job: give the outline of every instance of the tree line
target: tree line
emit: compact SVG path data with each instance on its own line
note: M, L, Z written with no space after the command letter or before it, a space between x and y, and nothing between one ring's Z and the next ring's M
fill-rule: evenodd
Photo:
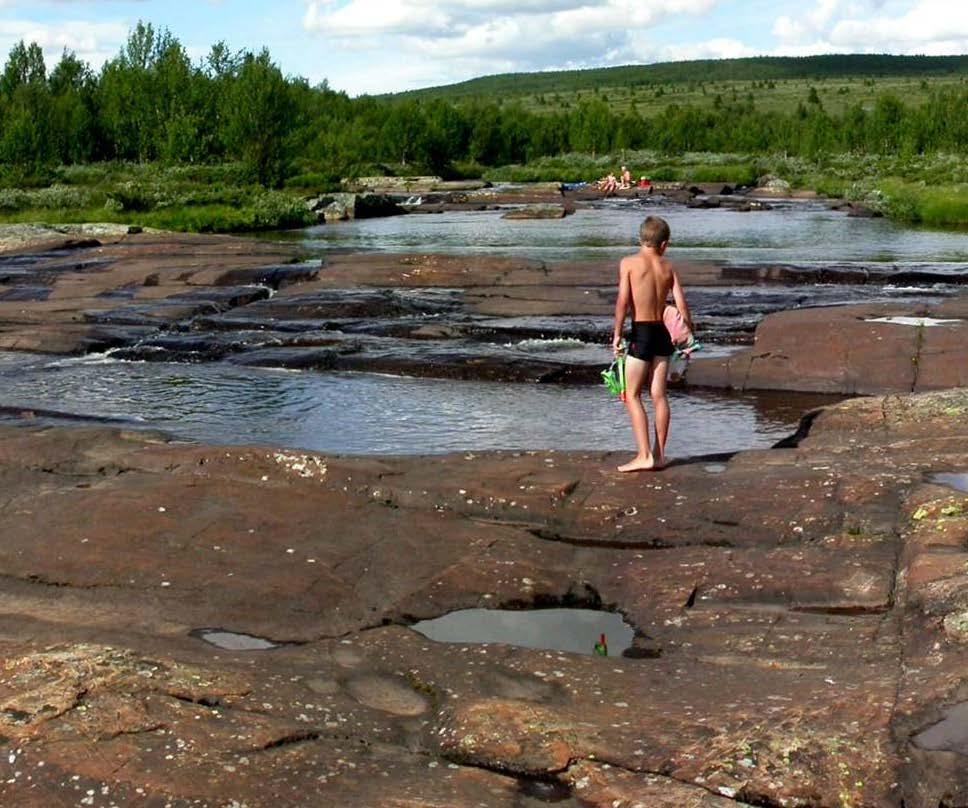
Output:
M253 182L276 187L295 174L333 179L384 164L415 172L453 173L456 166L491 167L573 152L601 154L627 149L648 149L671 154L693 151L791 154L813 157L825 153L860 151L882 154L963 153L968 149L968 88L963 84L932 90L926 102L916 106L888 93L878 97L870 110L858 104L839 115L828 114L814 92L789 115L758 110L755 96L702 108L671 103L658 115L646 118L633 109L617 113L601 98L584 99L567 110L537 113L500 100L349 96L298 77L285 76L268 52L233 52L223 43L216 43L200 63L192 63L183 45L170 33L139 22L116 57L96 72L67 49L49 72L39 45L20 43L11 49L0 79L0 163L21 167L27 176L46 166L114 160L204 163L238 160Z
M449 85L410 91L400 94L415 98L450 98L477 96L517 96L547 93L570 93L594 90L601 87L652 87L670 84L703 84L733 82L800 80L817 81L851 78L898 77L919 78L966 75L968 71L968 55L948 56L905 56L882 54L829 54L797 57L752 57L729 59L708 59L576 70L502 74L480 77Z

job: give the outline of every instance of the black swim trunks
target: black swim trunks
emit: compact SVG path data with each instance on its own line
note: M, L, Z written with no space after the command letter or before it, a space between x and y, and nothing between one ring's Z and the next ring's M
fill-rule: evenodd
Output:
M663 321L636 321L632 323L631 336L628 347L628 354L638 359L649 362L656 358L668 358L673 354L674 350L670 334L666 328Z

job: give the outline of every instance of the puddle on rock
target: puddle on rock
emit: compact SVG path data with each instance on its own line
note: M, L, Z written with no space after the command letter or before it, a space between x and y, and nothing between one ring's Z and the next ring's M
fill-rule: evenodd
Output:
M868 318L865 322L870 322L885 323L918 327L934 327L955 324L963 321L959 319L941 319L929 317L897 316L888 316L877 318Z
M968 755L968 702L963 702L947 709L942 720L913 737L913 743L919 748L931 751L944 751L957 753L963 755Z
M221 649L233 651L264 650L280 647L280 643L275 643L260 637L239 633L231 632L220 629L195 629L190 632L191 636L198 638Z
M944 472L933 474L929 476L929 480L933 483L953 488L959 491L968 493L968 472Z
M717 463L712 463L703 465L703 469L708 473L723 473L727 470L727 466L725 464Z
M608 656L620 656L631 646L635 631L616 613L585 609L557 608L528 610L477 609L457 610L438 618L418 622L411 627L433 641L456 643L499 643L524 647L587 654L600 654L596 649L601 635L605 634Z

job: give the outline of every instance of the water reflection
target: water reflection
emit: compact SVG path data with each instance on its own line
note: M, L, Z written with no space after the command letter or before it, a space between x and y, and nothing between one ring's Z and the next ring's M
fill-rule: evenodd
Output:
M441 380L352 373L303 373L215 364L198 365L112 361L104 358L11 357L0 352L0 406L123 418L194 440L219 443L265 443L332 453L371 454L403 454L496 449L626 450L634 445L624 408L602 388ZM803 411L831 398L784 393L733 395L705 392L671 394L673 420L668 452L675 457L766 447L793 432Z
M513 611L493 609L466 609L453 612L434 619L417 622L412 628L432 640L439 642L462 643L499 643L524 647L606 656L619 656L632 645L634 630L616 613L584 609L550 608L546 609ZM604 636L607 641L603 644L599 641Z
M930 481L940 485L947 486L959 491L968 493L968 472L945 472L933 474L929 476Z

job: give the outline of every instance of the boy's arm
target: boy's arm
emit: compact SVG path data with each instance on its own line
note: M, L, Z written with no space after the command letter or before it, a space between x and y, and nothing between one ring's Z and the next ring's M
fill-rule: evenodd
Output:
M673 271L673 283L672 292L676 307L690 331L694 330L690 312L686 302L683 290L677 273Z
M624 322L631 298L631 289L630 276L623 261L619 266L618 293L615 308L612 347L615 354L619 354Z

